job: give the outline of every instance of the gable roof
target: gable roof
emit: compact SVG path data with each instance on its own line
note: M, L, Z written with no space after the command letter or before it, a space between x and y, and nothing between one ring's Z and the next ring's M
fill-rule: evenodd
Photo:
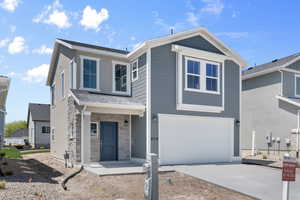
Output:
M5 112L5 106L6 104L8 91L10 83L10 79L8 77L1 75L0 76L0 112Z
M94 45L87 44L73 41L61 39L56 40L52 56L46 85L50 86L52 82L51 75L55 72L54 66L55 60L58 52L58 48L59 44L71 49L84 51L99 54L107 55L115 57L127 59L132 60L149 49L154 47L159 46L166 44L171 43L191 37L199 35L209 42L222 52L227 56L231 58L236 62L242 67L246 66L247 64L239 55L235 53L206 29L202 27L197 28L193 29L161 37L145 41L135 49L131 52Z
M26 128L21 128L23 129L19 129L12 133L10 137L27 137L28 135L28 129Z
M29 103L28 113L27 122L28 123L29 121L29 117L31 113L32 121L50 121L50 105L48 104L41 104Z
M244 80L258 76L264 75L272 72L277 71L288 66L289 65L299 60L300 60L300 53L295 53L295 54L278 59L273 60L273 61L247 69L242 72L243 78L242 76L243 80Z

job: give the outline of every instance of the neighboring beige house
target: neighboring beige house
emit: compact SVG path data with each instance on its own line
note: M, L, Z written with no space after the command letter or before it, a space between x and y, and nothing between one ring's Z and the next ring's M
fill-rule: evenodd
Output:
M202 27L147 41L131 52L61 39L56 39L46 84L51 88L51 153L62 160L67 152L73 164L88 164L92 162L128 160L144 161L150 152L158 154L160 165L177 164L219 162L232 162L240 159L240 94L241 88L241 68L246 65L242 58L232 51L213 35Z
M50 146L50 105L48 104L39 104L31 103L29 104L27 120L28 132L28 139L29 143L31 146L36 148L41 147L49 148Z
M2 147L4 139L4 131L5 123L6 107L6 103L8 91L10 83L10 79L8 77L0 75L0 148Z

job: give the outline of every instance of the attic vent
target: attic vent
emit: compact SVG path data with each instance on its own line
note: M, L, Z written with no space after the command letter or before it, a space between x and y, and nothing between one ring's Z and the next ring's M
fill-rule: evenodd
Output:
M254 68L253 67L250 67L246 70L250 70Z
M277 60L279 59L276 59L272 60L272 63L279 61Z

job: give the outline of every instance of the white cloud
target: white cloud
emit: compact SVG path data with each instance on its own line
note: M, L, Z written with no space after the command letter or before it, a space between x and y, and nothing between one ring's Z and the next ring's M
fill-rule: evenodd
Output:
M177 22L173 25L171 25L165 22L165 20L160 17L158 12L157 11L153 11L152 13L154 17L154 24L155 24L161 27L162 28L162 32L166 33L170 33L171 28L172 29L176 31L179 31L183 29L184 28L184 24L180 22Z
M82 20L81 18L80 24L86 29L94 29L97 31L101 30L100 29L100 25L109 18L109 13L107 9L103 8L97 13L96 9L91 8L88 4L83 11Z
M18 36L14 38L12 42L8 45L8 51L10 54L14 54L19 53L25 50L25 39L22 37Z
M231 39L238 39L247 38L249 37L249 33L247 32L219 32L221 33L216 33L217 36L223 36L227 37Z
M47 77L49 68L49 64L43 64L41 65L28 70L26 73L25 77L23 77L23 80L30 82L35 82L40 83L45 81Z
M139 47L142 43L143 42L139 42L137 43L132 45L132 48L133 50Z
M198 22L199 18L200 17L196 16L196 14L192 12L188 12L187 15L187 21L193 26L199 26Z
M136 39L133 35L132 37L131 35L130 40L135 41Z
M69 23L69 19L68 16L64 13L66 12L62 11L54 10L49 16L49 18L44 21L45 23L55 25L59 28L68 28L72 25Z
M59 0L55 0L52 4L45 7L41 13L36 16L33 20L34 23L43 23L55 25L59 28L69 28L71 25L70 21L69 23L69 18L65 11L61 10L63 9L63 5L61 4Z
M20 2L19 0L3 0L1 4L0 2L0 6L4 9L8 11L12 12L16 9Z
M41 54L52 54L53 50L53 49L46 46L47 45L43 45L39 48L35 49L32 50L32 53Z
M222 12L224 8L224 4L220 1L222 0L200 0L206 5L200 10L203 12L204 12L214 15L220 15Z
M8 43L10 39L9 38L5 38L7 39L0 40L0 48L5 47Z

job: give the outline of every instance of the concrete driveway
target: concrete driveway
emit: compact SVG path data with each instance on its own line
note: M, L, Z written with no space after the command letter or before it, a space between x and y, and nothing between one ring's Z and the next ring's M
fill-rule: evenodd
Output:
M238 164L210 164L208 165L190 165L174 166L177 171L190 175L215 184L252 196L259 199L270 200L280 200L282 196L281 170L265 167L252 165ZM298 173L297 181L290 184L290 199L300 199L300 174Z

